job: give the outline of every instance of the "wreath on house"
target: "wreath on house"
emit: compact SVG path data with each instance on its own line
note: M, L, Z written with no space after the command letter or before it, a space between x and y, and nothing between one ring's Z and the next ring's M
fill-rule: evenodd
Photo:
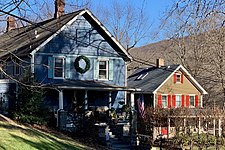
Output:
M90 61L86 56L82 55L80 56L79 56L75 59L74 66L77 72L81 73L82 74L86 72L90 69ZM86 65L85 66L84 68L81 68L79 64L80 60L84 60Z

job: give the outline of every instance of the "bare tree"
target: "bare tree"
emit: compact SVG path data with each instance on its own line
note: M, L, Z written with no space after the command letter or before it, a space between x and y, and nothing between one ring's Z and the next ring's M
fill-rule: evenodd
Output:
M149 26L148 18L145 13L144 9L145 9L146 2L147 1L143 0L139 2L140 6L136 6L132 1L128 1L128 0L122 2L117 0L116 1L112 1L112 2L111 6L107 7L102 6L100 5L98 10L96 13L100 19L109 29L118 41L123 44L124 47L128 50L132 48L141 41L146 40L146 38L149 38L150 24Z
M171 32L167 32L167 38L171 39L171 47L169 51L170 58L176 62L183 64L196 79L206 88L209 93L210 105L215 106L215 104L220 102L220 106L225 100L225 92L224 79L225 81L224 54L225 51L224 46L225 41L224 34L224 30L225 12L224 10L225 6L225 2L222 0L211 0L213 1L205 0L201 1L197 0L178 0L167 14L163 20L162 29Z

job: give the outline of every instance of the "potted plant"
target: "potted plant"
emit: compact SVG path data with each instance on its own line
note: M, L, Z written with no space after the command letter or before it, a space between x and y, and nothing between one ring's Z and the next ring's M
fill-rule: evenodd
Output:
M131 110L131 107L128 105L123 105L122 108L122 112L125 120L126 118L127 120L128 115Z
M114 124L116 124L118 120L117 114L115 109L111 109L111 118Z

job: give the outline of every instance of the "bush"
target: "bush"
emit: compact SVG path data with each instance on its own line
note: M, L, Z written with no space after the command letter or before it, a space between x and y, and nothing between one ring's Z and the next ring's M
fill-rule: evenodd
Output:
M22 114L20 114L14 113L14 117L13 119L18 121L22 123L25 123L33 125L35 124L40 125L47 125L47 121L40 117L33 116Z
M23 123L34 124L42 125L47 123L46 122L44 118L48 115L46 115L47 112L45 108L44 109L43 101L44 91L38 83L37 84L35 80L32 76L31 71L30 73L29 71L25 73L23 77L20 81L20 82L24 84L18 84L18 96L16 99L16 105L15 109L13 113L13 118Z

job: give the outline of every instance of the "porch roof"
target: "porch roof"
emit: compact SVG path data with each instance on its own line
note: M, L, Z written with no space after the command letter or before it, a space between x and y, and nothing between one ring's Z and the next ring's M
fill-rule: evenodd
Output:
M48 87L50 86L59 89L77 89L90 90L107 91L137 91L140 89L132 88L128 88L125 86L121 86L110 84L105 83L100 81L84 80L64 80L63 82L53 83L51 83Z

